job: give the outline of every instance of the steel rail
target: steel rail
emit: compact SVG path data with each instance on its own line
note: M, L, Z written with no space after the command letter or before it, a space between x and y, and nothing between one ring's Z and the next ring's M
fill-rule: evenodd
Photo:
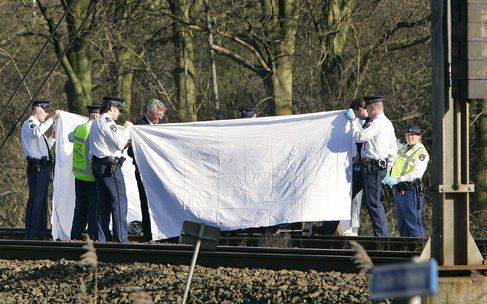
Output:
M350 248L350 241L356 241L367 250L407 251L420 251L424 246L427 239L423 238L407 238L395 237L385 238L370 236L317 236L289 235L289 243L290 247L307 248L336 249L345 249ZM229 233L223 232L223 236L220 238L219 245L224 246L249 246L260 247L266 243L267 236L253 234L249 236L244 235L232 236ZM16 239L20 240L24 239L24 228L0 228L0 239ZM477 246L484 255L487 255L487 239L476 239ZM145 239L141 236L129 235L129 241L143 243ZM158 241L158 243L178 243L178 238Z
M309 270L324 271L357 272L357 268L350 258L356 253L350 250L295 248L238 247L224 246L219 246L215 252L201 251L197 261L199 265L209 267L262 268L278 270L284 269L305 271ZM95 247L99 262L123 263L140 262L185 265L190 263L193 247L184 245L142 244L124 244L108 243L104 244L96 243ZM52 260L66 259L71 260L78 260L85 251L82 247L85 243L79 242L60 242L13 240L0 240L0 259L33 260L47 259ZM388 263L405 262L410 261L412 257L420 253L414 252L368 251L369 255L375 265Z

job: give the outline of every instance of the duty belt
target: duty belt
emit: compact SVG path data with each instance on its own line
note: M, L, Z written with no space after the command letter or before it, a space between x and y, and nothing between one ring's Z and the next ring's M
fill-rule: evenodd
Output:
M387 161L384 159L378 159L380 160L373 159L361 158L360 161L362 165L366 172L369 172L377 170L382 171L380 170L385 170L387 167Z
M29 157L25 158L27 159L27 169L29 172L40 171L41 168L43 168L51 166L53 162L46 156L44 156L40 159L38 159Z
M422 195L424 191L422 183L420 179L417 179L411 182L401 182L395 185L394 186L394 190L398 192L404 192L410 190L418 190L420 195Z
M395 190L400 192L410 190L416 188L416 184L413 182L401 182L393 186Z
M95 163L109 163L122 166L125 160L125 157L104 157L100 158L95 156L92 157L92 162Z

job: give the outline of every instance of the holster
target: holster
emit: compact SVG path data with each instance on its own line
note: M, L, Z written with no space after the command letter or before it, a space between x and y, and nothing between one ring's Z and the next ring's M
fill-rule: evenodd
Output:
M382 171L386 169L387 167L387 161L383 159L376 160L374 159L361 158L360 161L364 169L365 173L369 173Z
M29 173L40 172L40 170L44 168L52 165L52 161L47 158L49 157L45 156L44 156L40 159L38 159L27 157L27 172Z
M109 157L109 161L111 165L111 172L113 176L119 166L121 168L125 160L125 157L121 156L123 157Z
M410 190L414 189L414 190L418 191L418 195L421 196L424 194L424 188L420 179L417 179L411 182L401 182L395 185L394 188L396 191L401 192Z
M105 163L107 166L107 170L106 168L105 174L108 174L109 171L112 177L115 173L118 167L121 167L125 161L125 157L105 157L101 158L93 157L92 159L92 163L98 163L96 162Z

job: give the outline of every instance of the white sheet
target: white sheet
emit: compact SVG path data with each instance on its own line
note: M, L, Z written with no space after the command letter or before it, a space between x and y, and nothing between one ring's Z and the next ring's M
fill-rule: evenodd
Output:
M72 173L72 156L73 144L68 141L68 134L73 131L76 126L87 121L87 117L67 112L61 111L60 117L56 122L56 146L55 150L56 154L56 159L54 183L53 205L51 218L53 239L67 240L70 238L75 202L74 175ZM132 163L132 159L126 155L127 159L122 168L127 191L128 203L128 214L127 218L128 222L136 220L141 220L140 203L134 172L135 169Z
M184 220L200 222L219 227L224 230L273 225L283 223L307 221L340 220L350 219L351 171L349 164L353 145L349 125L341 111L299 115L246 119L146 126L134 126L132 137L135 156L147 194L152 220L152 234L154 239L159 239L178 236Z

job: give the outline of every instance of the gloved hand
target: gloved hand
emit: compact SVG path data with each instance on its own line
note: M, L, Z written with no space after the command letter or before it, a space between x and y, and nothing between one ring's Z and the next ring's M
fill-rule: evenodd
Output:
M350 121L354 119L355 119L356 116L355 115L354 111L352 109L348 109L345 113L345 117Z
M382 181L383 184L386 184L392 187L393 186L397 184L398 182L397 178L391 177L389 173L387 173L385 177Z
M397 184L398 184L398 179L393 177L390 177L388 183L388 185L392 187Z

